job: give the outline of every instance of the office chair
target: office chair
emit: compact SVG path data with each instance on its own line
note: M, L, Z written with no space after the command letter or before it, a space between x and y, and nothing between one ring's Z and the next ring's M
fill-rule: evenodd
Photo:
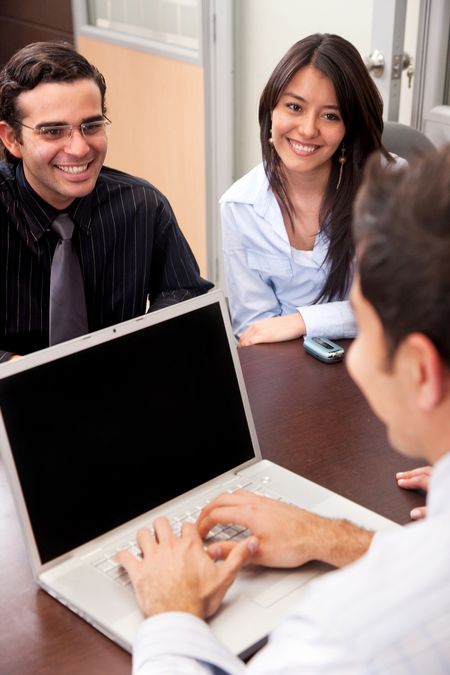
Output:
M383 144L389 152L394 153L408 161L412 160L416 155L431 150L435 147L431 140L420 131L414 128L398 122L389 121L385 121L382 137Z

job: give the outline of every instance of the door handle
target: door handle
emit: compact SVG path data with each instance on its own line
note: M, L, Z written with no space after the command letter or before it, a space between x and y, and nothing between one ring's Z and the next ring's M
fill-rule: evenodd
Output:
M385 65L385 60L383 54L379 50L375 49L365 60L366 67L370 74L377 78L381 77L384 71Z
M414 71L413 60L411 56L406 52L401 52L403 53L394 55L393 59L391 80L400 79L403 70L407 70L408 79L410 83ZM369 56L365 58L365 64L368 70L374 77L379 78L382 76L385 68L385 60L383 55L379 50L375 49Z

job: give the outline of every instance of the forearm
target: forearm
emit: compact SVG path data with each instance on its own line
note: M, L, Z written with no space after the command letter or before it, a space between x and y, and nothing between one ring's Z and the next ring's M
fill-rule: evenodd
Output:
M299 311L292 314L276 317L255 322L240 336L239 346L247 346L258 343L277 342L296 339L305 334L305 325Z
M316 528L316 543L315 558L336 567L342 567L356 560L367 552L372 540L374 533L357 526L347 520L339 519L326 519L318 516Z

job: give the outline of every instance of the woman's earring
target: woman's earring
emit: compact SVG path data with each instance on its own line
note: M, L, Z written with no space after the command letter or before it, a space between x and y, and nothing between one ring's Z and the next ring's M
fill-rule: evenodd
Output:
M343 173L343 167L347 160L346 156L346 152L344 144L342 144L341 151L341 156L340 156L338 161L340 166L339 167L339 171L338 182L336 188L336 190L338 190L341 184Z
M273 146L272 129L270 132L270 135L268 140L269 144Z

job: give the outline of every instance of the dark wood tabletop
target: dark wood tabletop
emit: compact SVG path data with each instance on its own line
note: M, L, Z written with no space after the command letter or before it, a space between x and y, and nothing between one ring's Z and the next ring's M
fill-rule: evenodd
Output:
M424 496L397 488L395 473L418 465L417 460L413 461L394 452L389 444L384 426L380 423L347 373L344 362L329 364L322 363L304 352L301 339L284 343L261 345L240 349L239 353L263 457L273 461L401 524L409 522L409 513L412 507L424 504ZM343 340L339 343L348 348L350 341Z
M396 486L394 475L397 470L411 468L415 463L400 456L390 448L383 426L378 422L346 372L344 364L323 364L305 353L300 340L291 342L242 348L239 353L263 456L284 466L402 524L408 522L410 509L424 502L423 496L401 490ZM32 577L9 488L0 462L0 675L129 675L131 668L131 656L38 588Z

